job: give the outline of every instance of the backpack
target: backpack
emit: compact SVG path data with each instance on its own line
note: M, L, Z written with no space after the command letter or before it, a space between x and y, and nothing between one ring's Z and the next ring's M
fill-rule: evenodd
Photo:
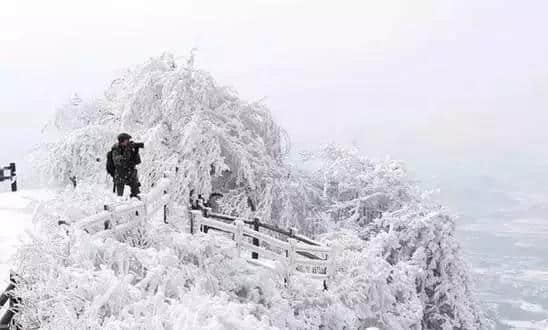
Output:
M106 170L109 175L113 177L114 177L115 173L115 167L112 154L112 150L107 153L107 155Z

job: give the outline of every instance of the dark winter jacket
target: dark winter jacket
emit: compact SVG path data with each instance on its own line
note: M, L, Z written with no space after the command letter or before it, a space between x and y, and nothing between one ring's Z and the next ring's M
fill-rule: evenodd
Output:
M112 156L115 168L115 179L122 180L126 180L136 173L135 166L141 163L141 159L139 154L138 149L134 149L128 146L125 147L121 146L118 143L112 146Z

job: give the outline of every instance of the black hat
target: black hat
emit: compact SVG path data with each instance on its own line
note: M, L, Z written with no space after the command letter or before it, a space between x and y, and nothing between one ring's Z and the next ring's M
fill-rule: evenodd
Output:
M118 135L118 141L121 142L126 140L130 140L132 138L129 134L125 133L122 133Z

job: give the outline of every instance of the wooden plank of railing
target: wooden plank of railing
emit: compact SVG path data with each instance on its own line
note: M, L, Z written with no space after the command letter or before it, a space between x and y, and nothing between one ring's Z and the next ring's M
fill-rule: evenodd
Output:
M278 254L274 252L261 247L259 247L247 242L242 242L241 245L242 247L247 249L258 254L262 256L260 257L264 259L266 258L274 260L281 261L285 260L285 256ZM254 259L256 258L251 258Z
M220 232L233 235L234 233L235 232L229 231L228 231L221 229L213 227L208 227L208 230L211 230Z
M301 235L295 235L295 238L300 241L307 244L312 245L321 246L322 244L316 241L309 238L305 237Z
M208 218L201 218L200 222L201 222L202 225L207 225L208 227L212 227L220 229L231 233L235 233L236 229L234 225L221 222Z
M256 226L255 225L256 223L255 219L251 220L237 217L218 213L214 213L212 212L208 214L208 217L218 218L223 220L230 221L242 220L245 224L252 225ZM265 223L261 222L257 219L258 226L278 233L286 236L290 236L291 235L290 231L284 230L275 226Z
M103 225L104 221L110 218L110 211L103 211L93 215L92 215L76 223L77 228L82 228L92 226Z
M298 254L304 257L311 259L315 259L324 260L318 256L313 254L309 252L301 251L297 251L297 255Z
M137 202L139 203L134 203L126 205L119 206L112 209L112 213L117 216L121 216L134 213L144 208L144 204L141 202Z
M257 219L258 223L258 226L275 232L289 237L293 237L297 240L307 244L312 245L321 246L321 243L318 242L304 236L296 234L292 235L292 231L285 230L275 226L262 222ZM256 225L255 219L251 220L240 218L233 216L223 214L210 212L207 217L211 217L216 218L228 221L235 221L239 219L243 221L245 224Z
M297 244L296 247L297 251L310 252L328 253L332 250L328 247L318 246L305 245L301 244Z
M213 213L209 213L209 217L217 218L229 221L233 221L237 220L237 217L227 215L218 213L211 212Z
M255 222L252 220L250 220L233 216L218 213L210 212L208 213L208 217L216 218L224 220L234 222L232 221L240 220L244 222L246 224L252 224Z
M5 291L2 295L0 307L2 307L9 299L9 308L5 312L0 319L0 329L12 329L21 330L20 326L16 323L12 328L12 320L14 316L18 311L20 302L20 298L16 297L12 295L13 289L15 289L17 282L13 273L10 273L10 283Z
M289 248L289 244L276 238L267 235L267 234L259 232L256 232L250 228L244 228L244 232L247 236L261 240L271 245L281 249L286 250Z
M16 287L14 285L11 281L5 290L0 296L0 309L9 299L8 293Z
M296 258L295 262L300 265L313 266L327 267L328 263L327 260L315 259L310 259Z

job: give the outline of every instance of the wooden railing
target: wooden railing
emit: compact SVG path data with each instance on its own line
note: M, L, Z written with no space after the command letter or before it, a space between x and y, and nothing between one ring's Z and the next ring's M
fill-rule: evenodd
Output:
M102 229L109 230L107 229L125 230L141 222L135 220L134 216L141 221L145 221L151 216L155 215L158 211L163 210L163 214L164 222L167 224L168 214L172 199L170 192L170 186L171 182L166 176L162 179L146 194L142 194L140 200L134 199L121 203L110 205L105 205L104 210L79 221L74 224L75 227L91 232L96 232Z
M190 231L192 234L203 233L213 230L230 234L235 241L239 256L243 257L244 251L251 252L250 262L260 263L260 259L269 260L282 263L287 267L286 280L289 280L292 275L299 273L315 279L323 280L324 289L327 289L327 281L330 275L331 262L334 254L332 248L299 234L295 228L287 230L262 222L257 219L245 219L223 214L213 213L209 207L191 211ZM276 233L287 241L275 237L269 232ZM261 232L260 228L266 229L266 232Z
M6 310L0 318L0 329L20 329L19 325L12 323L13 318L17 311L19 307L20 300L14 295L14 291L17 282L13 273L10 273L10 281L6 289L0 295L0 311L6 304Z
M198 209L191 211L190 224L190 230L192 234L200 232L207 233L210 229L230 234L236 242L239 255L243 257L243 251L251 252L250 262L267 266L263 261L270 260L282 263L287 267L286 280L290 279L292 275L299 273L312 278L323 280L324 289L327 289L327 280L330 275L330 267L333 256L332 249L314 240L299 234L296 228L285 230L261 221L257 218L253 219L246 219L212 212L210 208L204 207L202 203L196 203ZM136 199L113 205L105 205L103 211L76 222L74 226L96 235L104 236L114 231L125 231L145 221L151 216L163 209L164 213L164 222L167 222L168 211L172 200L170 189L171 182L167 174L147 194L143 194L140 201Z

